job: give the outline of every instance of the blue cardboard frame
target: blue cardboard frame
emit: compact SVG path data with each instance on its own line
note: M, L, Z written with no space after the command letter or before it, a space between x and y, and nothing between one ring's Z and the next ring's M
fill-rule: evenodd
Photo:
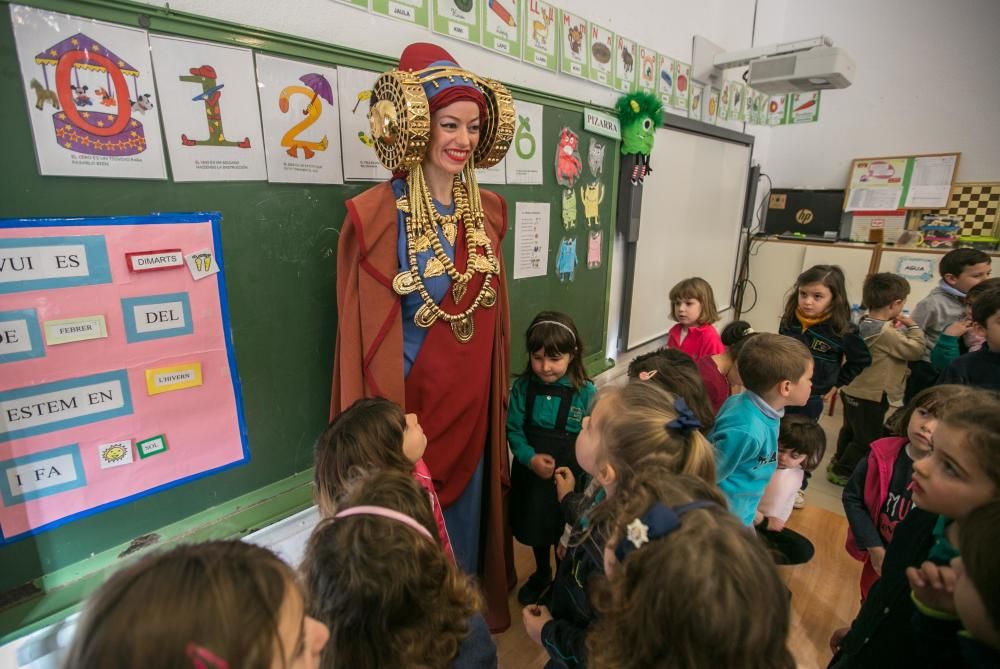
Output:
M6 536L0 530L0 546L56 528L78 519L87 517L118 506L245 464L250 459L250 455L241 386L236 366L225 279L225 266L221 237L221 214L217 212L196 212L192 213L156 213L146 216L75 218L0 219L0 230L9 228L94 226L107 225L149 225L187 223L196 224L211 224L213 240L213 253L220 272L215 274L219 296L220 314L236 408L239 431L243 449L243 457L230 463L145 490L127 497L102 504L67 516L16 535Z

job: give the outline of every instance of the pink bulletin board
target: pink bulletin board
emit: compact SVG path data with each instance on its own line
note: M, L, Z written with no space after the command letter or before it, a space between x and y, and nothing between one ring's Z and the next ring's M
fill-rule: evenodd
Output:
M229 325L218 213L202 213L103 218L0 220L0 544L49 529L91 513L240 464L249 458L241 397Z

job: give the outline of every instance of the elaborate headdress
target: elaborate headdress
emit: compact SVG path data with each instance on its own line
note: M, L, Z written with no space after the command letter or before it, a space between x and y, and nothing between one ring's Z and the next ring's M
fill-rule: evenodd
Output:
M451 55L440 46L417 42L406 48L401 56L399 68L381 75L373 85L369 117L376 153L383 164L395 173L406 173L407 196L397 199L397 208L405 218L409 268L394 276L393 289L401 296L418 291L424 303L413 317L417 326L428 328L439 319L448 321L458 341L468 342L474 333L472 314L479 306L492 307L496 300L496 291L490 286L493 274L499 274L499 264L485 229L483 208L474 169L491 167L503 159L513 138L515 115L513 101L509 91L497 81L480 77L459 67ZM479 109L479 140L463 170L463 179L456 176L453 186L455 214L443 215L437 212L424 179L422 165L430 139L430 113L461 100L473 101ZM415 254L430 247L434 253L423 273L426 278L446 273L452 279L452 296L456 307L465 295L468 284L477 272L485 275L478 294L467 308L456 313L448 313L432 298L424 286ZM455 244L459 222L464 226L468 258L465 272L459 272L441 245L439 234L443 234L451 244Z

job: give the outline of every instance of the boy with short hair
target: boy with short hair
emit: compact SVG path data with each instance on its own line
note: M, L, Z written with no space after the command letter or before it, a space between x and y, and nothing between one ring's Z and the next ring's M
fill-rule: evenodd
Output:
M903 277L893 273L879 273L868 276L863 287L863 303L869 311L859 324L859 333L871 353L872 363L839 392L843 403L844 420L837 442L837 449L827 469L828 480L836 485L845 486L859 461L866 457L871 443L883 436L883 422L889 403L902 400L907 372L907 363L921 360L925 351L924 334L914 321L901 314L911 287Z
M978 297L972 307L972 319L975 327L985 338L984 345L977 351L963 355L952 361L940 376L939 383L952 383L996 390L1000 390L1000 288L987 291Z
M918 303L913 313L913 320L924 332L926 349L922 359L910 364L911 373L908 380L904 400L908 402L923 389L933 385L938 375L931 362L931 353L943 329L964 318L964 299L970 289L990 276L991 270L990 257L983 251L967 248L959 248L951 251L943 256L939 264L939 269L942 279L929 295Z
M777 467L778 434L780 421L786 406L802 406L808 401L812 386L813 358L806 346L794 338L763 332L748 340L738 355L737 368L746 391L728 398L719 412L714 429L709 435L715 450L717 483L729 502L730 510L748 526L752 525L757 506L769 480Z

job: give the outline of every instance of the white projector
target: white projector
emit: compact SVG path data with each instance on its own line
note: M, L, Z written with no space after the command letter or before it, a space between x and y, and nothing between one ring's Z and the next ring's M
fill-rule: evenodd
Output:
M855 64L845 50L840 48L823 46L792 54L772 56L749 61L748 85L754 89L767 94L796 93L830 89L842 89L850 86L855 78Z

